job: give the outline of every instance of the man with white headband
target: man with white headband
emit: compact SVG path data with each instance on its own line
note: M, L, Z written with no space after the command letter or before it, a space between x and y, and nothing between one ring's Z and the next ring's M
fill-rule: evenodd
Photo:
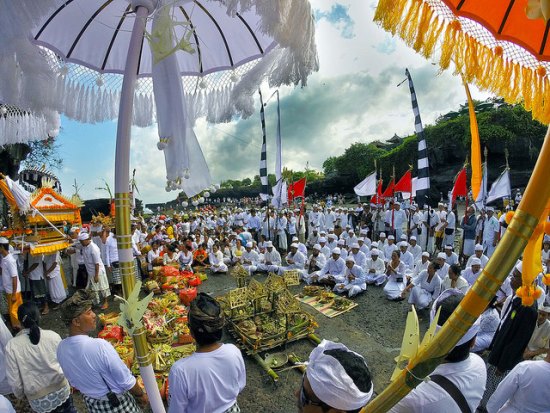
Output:
M364 358L341 344L323 340L311 353L306 372L303 377L301 388L296 393L299 413L356 413L368 403L373 393L373 386L370 371Z
M483 395L486 383L486 370L484 361L478 355L469 352L475 342L475 338L479 329L479 321L478 319L459 341L455 347L446 355L442 363L429 375L430 380L422 382L389 411L393 413L410 413L414 412L431 413L460 413L466 411L475 412ZM432 305L431 316L432 320L438 309L441 308L436 331L442 327L459 304L464 296L460 291L451 289L443 292Z

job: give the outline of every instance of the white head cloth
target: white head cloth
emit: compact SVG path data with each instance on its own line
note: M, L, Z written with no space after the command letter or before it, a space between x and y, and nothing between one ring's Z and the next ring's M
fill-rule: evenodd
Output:
M449 288L449 289L443 291L437 299L433 301L432 307L430 313L430 321L432 321L436 314L438 306L438 304L450 296L457 295L463 298L464 294L458 289ZM477 335L480 329L480 318L477 318L473 325L470 328L464 335L457 343L455 347L463 344L471 340L475 336ZM436 327L436 333L443 327L439 323Z
M329 350L338 349L352 352L345 345L326 340L322 340L322 342L311 352L306 373L308 380L313 391L318 398L325 403L334 408L346 411L358 409L366 405L372 396L373 392L373 384L368 394L360 391L337 359L323 352ZM363 358L360 354L354 353L360 357Z
M80 234L79 232L78 238L77 236L78 241L87 240L90 238L89 234L85 232L81 232Z

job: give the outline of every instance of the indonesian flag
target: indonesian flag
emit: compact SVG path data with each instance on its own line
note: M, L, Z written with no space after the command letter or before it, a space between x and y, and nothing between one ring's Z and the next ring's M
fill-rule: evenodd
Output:
M456 177L455 182L453 188L451 192L451 204L453 204L458 196L462 196L466 197L468 193L467 184L466 169L463 167Z
M305 177L289 185L288 190L288 202L292 202L294 198L301 197L305 197L306 178Z
M392 178L388 186L384 192L382 193L382 197L385 198L393 198L395 190L395 185L394 178Z
M412 191L412 174L410 170L408 170L401 178L395 186L394 188L394 192L400 192L411 193Z

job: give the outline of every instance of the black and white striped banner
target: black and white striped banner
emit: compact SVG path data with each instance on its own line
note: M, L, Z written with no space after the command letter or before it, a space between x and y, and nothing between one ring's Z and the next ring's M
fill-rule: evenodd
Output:
M419 206L421 207L428 202L428 194L430 186L429 169L428 152L421 119L413 81L407 68L406 73L408 79L412 102L412 106L415 119L415 130L418 140L418 154L417 169L416 192L416 200Z
M261 190L260 195L261 199L265 201L269 198L269 188L268 183L266 147L266 132L265 117L264 106L261 91L259 90L261 108L260 109L260 114L263 138L262 143L261 155L260 162L260 172Z

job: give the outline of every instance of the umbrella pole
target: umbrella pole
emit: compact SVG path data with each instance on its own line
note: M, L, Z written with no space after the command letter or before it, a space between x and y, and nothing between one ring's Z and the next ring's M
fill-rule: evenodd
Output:
M124 297L127 298L134 288L135 278L135 270L131 239L131 225L130 221L131 201L129 192L130 178L130 144L134 94L141 49L147 18L150 11L142 6L138 6L135 11L135 19L130 40L121 93L117 131L115 162L115 219L120 268ZM140 371L153 413L164 413L165 409L156 383L144 329L142 328L133 333L133 338L137 359L140 367Z
M550 129L549 127L534 170L521 202L506 232L480 276L457 308L428 346L413 358L402 372L385 390L360 412L386 412L420 383L422 379L431 373L466 332L485 309L513 267L523 251L541 216L550 198L550 186L547 182L547 178L550 174Z

